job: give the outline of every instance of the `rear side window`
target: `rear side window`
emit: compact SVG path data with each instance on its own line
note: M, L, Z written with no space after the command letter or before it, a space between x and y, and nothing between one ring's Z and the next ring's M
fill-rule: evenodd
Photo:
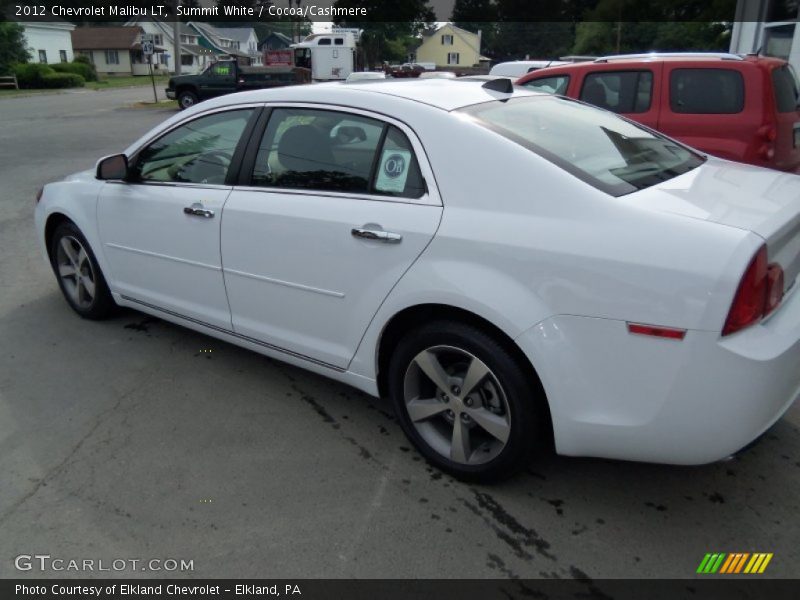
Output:
M614 112L627 114L648 112L651 104L653 81L653 75L651 71L621 71L619 72L600 72L588 74L583 83L580 98L583 101Z
M740 72L732 69L702 68L673 70L670 76L670 107L673 112L683 114L733 114L741 112L744 107L744 81Z
M535 91L560 95L564 95L569 84L570 78L568 75L555 75L557 76L544 77L526 82L523 86Z
M336 111L300 108L275 108L272 113L257 154L251 181L252 186L358 193L417 198L424 194L424 183L410 143L405 135L397 128L374 119Z
M789 65L777 68L772 71L772 79L777 111L781 113L795 112L798 107L798 91L797 82L793 71Z

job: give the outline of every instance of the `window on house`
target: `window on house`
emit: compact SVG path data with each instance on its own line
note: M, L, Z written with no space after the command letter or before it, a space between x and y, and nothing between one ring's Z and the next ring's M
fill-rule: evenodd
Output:
M105 60L106 64L119 64L119 55L117 50L105 50Z
M154 38L154 44L157 45L162 45L163 41L163 38L161 34L155 34L153 40Z
M191 55L190 55L185 54L181 55L181 62L182 66L192 66L194 63L194 57Z
M66 50L60 50L59 53L60 60L63 64L64 63L68 62L67 54Z
M441 41L442 45L453 45L453 35L442 35L441 37Z
M166 54L162 52L158 54L159 59L159 63L162 65L167 65L168 63L168 58Z
M39 63L47 64L47 55L45 50L38 50Z
M460 58L459 53L455 52L450 52L452 53L448 53L447 62L448 65L458 65L459 63Z

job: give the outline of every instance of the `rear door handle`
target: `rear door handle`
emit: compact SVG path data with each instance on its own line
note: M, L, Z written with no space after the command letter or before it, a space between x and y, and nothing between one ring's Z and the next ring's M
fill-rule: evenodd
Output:
M199 203L195 203L190 206L184 207L183 212L188 215L195 216L199 216L205 218L213 218L215 213L211 210L206 209Z
M379 229L353 228L351 231L351 235L357 238L382 242L382 243L397 244L402 241L402 235L396 233L384 231Z

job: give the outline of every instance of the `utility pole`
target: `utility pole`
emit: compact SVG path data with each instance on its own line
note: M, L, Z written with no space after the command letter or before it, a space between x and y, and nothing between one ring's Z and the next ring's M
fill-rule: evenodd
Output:
M175 75L181 75L182 67L181 55L180 48L181 50L180 31L180 21L179 21L177 8L181 0L174 0L174 5L173 16L174 20L173 25L173 49L174 71Z

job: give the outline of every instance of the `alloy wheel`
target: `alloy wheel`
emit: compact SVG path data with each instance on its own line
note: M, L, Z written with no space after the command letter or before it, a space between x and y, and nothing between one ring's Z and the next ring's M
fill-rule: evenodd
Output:
M511 413L506 395L497 377L485 363L466 350L450 346L432 346L418 353L409 364L404 377L404 399L409 418L417 432L432 449L453 462L463 465L479 465L490 461L500 454L508 442L511 432Z
M72 236L63 236L58 243L56 254L56 264L58 275L66 292L75 305L85 309L90 307L94 300L96 292L96 281L90 258L80 241Z

